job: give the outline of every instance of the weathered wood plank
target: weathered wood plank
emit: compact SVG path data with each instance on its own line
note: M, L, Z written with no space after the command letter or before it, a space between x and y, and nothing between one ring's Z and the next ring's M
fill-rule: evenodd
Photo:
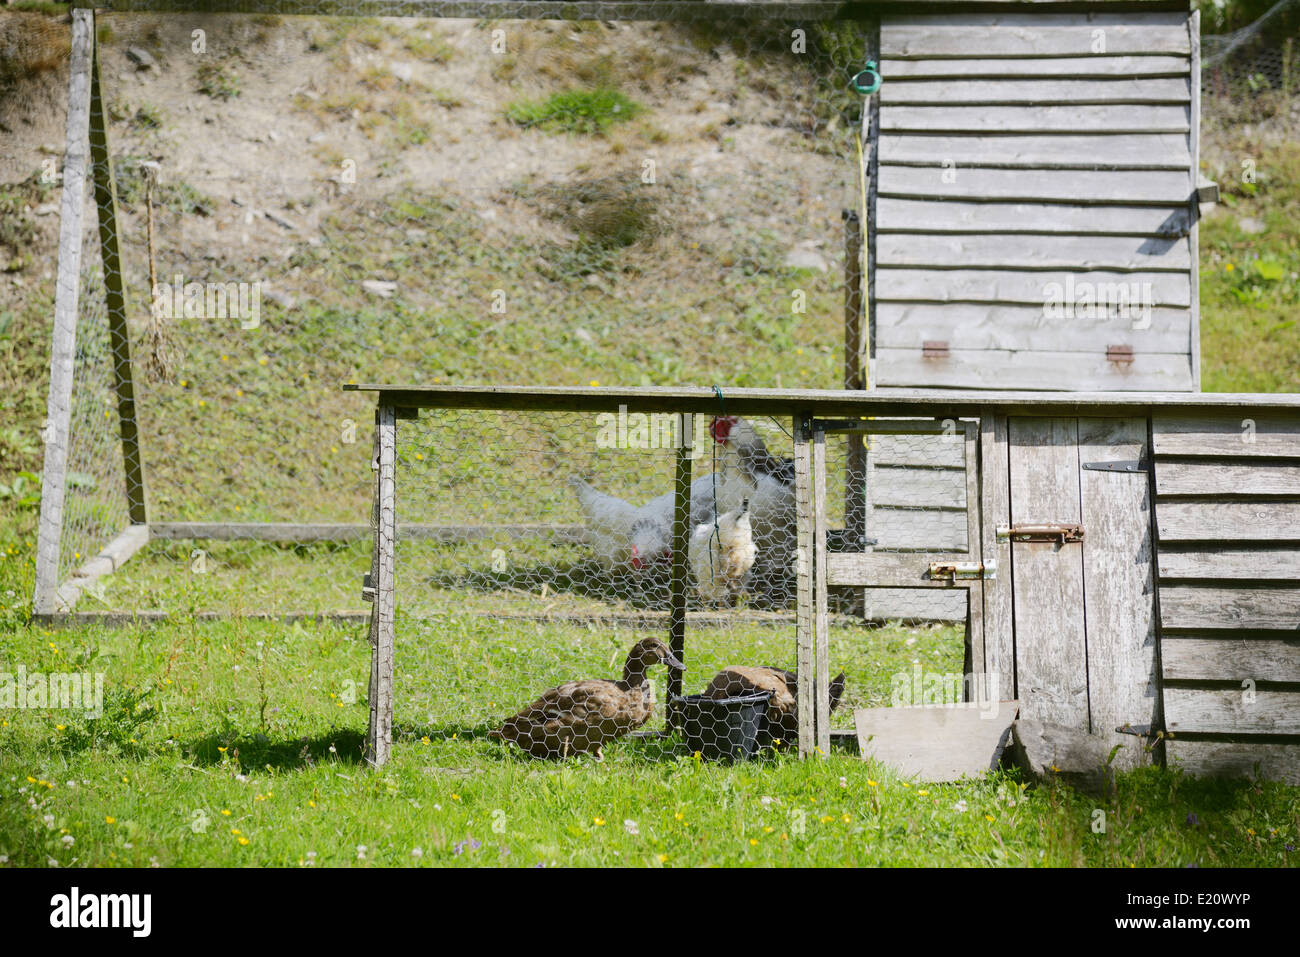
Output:
M1194 551L1173 551L1167 548L1161 550L1158 557L1159 572L1162 579L1220 579L1280 581L1285 580L1300 581L1300 548L1240 548L1208 546Z
M1186 272L1190 265L1190 242L1188 238L1159 239L1150 237L974 234L961 235L883 234L878 237L878 263L882 266L904 266L922 268L1012 268L1034 270L1099 269L1105 270Z
M1186 631L1211 629L1300 630L1300 588L1264 588L1181 585L1165 585L1160 590L1161 622L1165 631L1179 630Z
M1005 388L1011 385L1024 389L1055 390L1151 390L1187 391L1192 387L1188 355L1158 354L1137 354L1131 363L1117 363L1106 359L1105 354L1063 353L999 350L954 350L943 358L926 358L920 349L878 348L877 383L882 386L918 386L964 388Z
M152 537L160 539L192 539L230 541L242 540L297 543L360 541L374 537L370 525L356 523L182 522L156 522L150 524ZM397 528L397 539L430 540L447 543L534 537L552 537L560 541L579 543L585 541L585 526L577 524L520 523L515 524L443 525L423 523L400 523Z
M1173 105L985 106L936 106L882 105L880 113L881 132L1012 133L1111 133L1115 134L1188 133L1190 129L1189 109L1185 106Z
M1187 502L1175 500L1158 502L1156 512L1160 542L1189 542L1212 541L1237 542L1267 542L1300 541L1300 503L1282 502Z
M885 80L926 79L984 77L1056 77L1073 79L1084 78L1186 76L1190 71L1189 57L1173 55L1102 56L1080 57L1046 57L991 59L950 58L946 59L904 59L882 58L881 71Z
M87 592L92 592L100 579L115 572L126 564L149 540L149 530L147 525L131 525L111 541L93 558L78 569L58 588L56 603L57 613L71 612L79 598Z
M1189 173L1181 170L1095 170L955 168L883 165L879 169L878 193L882 197L908 197L928 200L945 199L993 200L1022 203L1067 203L1089 206L1101 204L1123 204L1135 206L1169 206L1187 203L1193 187Z
M980 430L978 422L966 421L961 424L964 435L965 487L963 499L970 506L966 511L969 560L978 562L983 560L981 529L980 502L979 444ZM984 662L986 637L983 592L986 582L982 579L971 582L967 589L968 594L965 642L963 660L963 673L970 676L981 670ZM992 689L985 692L986 697L997 699L999 691ZM971 701L972 697L969 690L964 700Z
M854 715L861 757L879 762L909 778L924 782L948 782L981 775L994 768L1000 756L998 749L1005 733L1015 718L1019 703L1014 701L988 702L986 710L974 705L958 705L946 707L890 707L854 710Z
M1300 692L1239 689L1217 690L1166 687L1164 693L1167 729L1174 733L1259 733L1300 734Z
M1300 457L1300 414L1288 412L1280 413L1244 408L1238 413L1227 415L1192 415L1176 413L1158 412L1153 415L1154 449L1155 455L1206 456Z
M815 681L815 601L812 564L814 560L814 530L812 458L812 435L806 430L804 416L794 415L793 420L797 545L796 554L796 620L797 679L800 687L811 688ZM806 758L815 752L815 704L813 695L798 695L799 756Z
M1160 725L1148 474L1080 470L1081 519L1086 531L1083 550L1090 733L1106 738L1112 746L1122 745L1115 758L1116 768L1128 768L1151 762L1150 752L1130 745L1133 737L1118 734L1116 727ZM1079 462L1145 459L1148 420L1143 417L1109 418L1079 417Z
M866 532L868 540L875 539L877 549L908 550L964 551L967 547L966 513L961 510L938 510L873 506L866 516Z
M980 476L981 560L995 560L998 568L997 578L984 583L983 593L985 630L985 673L998 681L996 696L1009 697L1016 695L1011 560L1011 543L996 541L996 528L1011 522L1008 434L1008 419L1002 415L987 415L980 420L981 434L979 466Z
M121 265L116 187L108 139L109 118L101 90L101 69L99 47L93 44L91 83L91 118L89 132L90 161L93 171L95 204L97 209L104 292L113 368L113 381L118 407L119 430L129 519L134 525L147 523L146 501L136 408L123 270Z
M909 79L883 83L880 92L882 105L910 104L915 105L995 105L1138 104L1178 104L1190 102L1189 81L1185 78L1146 78L1116 77L1083 79L1038 77L1031 79L986 77L979 72L965 78Z
M377 767L385 765L391 756L394 703L394 684L395 613L396 605L395 557L396 517L395 494L397 437L395 410L390 406L380 406L376 426L378 450L376 477L376 513L373 612L370 640L372 644L370 719L367 740L366 761Z
M1199 240L1199 203L1194 196L1189 198L1188 211L1192 218L1191 241L1191 267L1189 272L1192 300L1191 308L1193 325L1189 339L1193 377L1193 389L1199 391L1202 387L1201 340L1199 330L1200 307ZM1188 139L1191 152L1191 169L1197 173L1199 181L1200 160L1201 82L1192 82L1192 100L1189 113L1190 127ZM1200 9L1193 9L1186 25L1190 47L1191 75L1197 78L1201 76L1200 37Z
M1300 417L1300 393L1149 393L1129 396L1108 391L1027 395L1023 390L923 390L904 392L831 389L753 388L739 387L726 391L727 411L740 416L774 416L788 413L792 408L805 409L819 418L856 417L978 418L984 414L1035 415L1056 411L1071 414L1122 415L1179 412L1185 415L1234 416L1244 407L1260 417L1269 412ZM626 405L629 412L717 412L717 395L710 387L573 387L351 383L341 386L344 392L371 392L403 408L473 409L499 411L561 411L606 412Z
M999 304L882 302L877 308L877 348L919 349L927 341L945 341L950 349L969 350L1002 349L1016 351L1069 352L1094 353L1109 344L1130 344L1136 353L1175 353L1185 350L1191 322L1189 310L1163 307L1129 309L1126 316L1113 306L1094 318L1084 316L1063 320L1043 307Z
M1201 777L1254 778L1257 773L1266 779L1278 781L1293 785L1300 785L1300 745L1276 743L1192 741L1176 739L1166 741L1166 751L1169 764L1179 766L1190 775Z
M693 529L690 518L692 473L692 444L694 433L694 414L682 413L678 422L679 436L688 437L676 453L673 520L672 525L672 549L668 642L673 654L684 663L690 571L689 548L690 536ZM665 686L671 704L673 697L682 695L682 672L670 668ZM668 727L678 727L678 715L668 703Z
M71 50L59 232L59 244L46 423L43 436L45 445L35 567L34 613L47 615L56 611L61 537L63 520L78 311L81 276L89 140L90 82L93 10L73 10Z
M1241 639L1212 637L1166 636L1161 644L1162 675L1167 680L1229 681L1240 682L1245 680L1300 683L1300 638L1253 638Z
M1155 467L1157 494L1161 496L1200 495L1300 495L1300 465L1284 464L1235 464L1206 460L1193 462L1175 461L1158 461Z
M825 434L819 431L813 434L813 463L814 555L816 573L814 597L814 661L815 667L814 698L815 745L820 756L830 755L829 660L828 577L825 572L827 565L827 536Z
M1002 233L1036 235L1113 235L1169 238L1187 234L1191 228L1188 210L1164 207L980 202L964 202L956 200L881 197L878 201L878 226L881 234L904 233L942 234L947 233Z
M1153 54L1188 56L1191 49L1185 26L1185 13L1052 13L1028 12L993 15L980 13L882 18L881 30L881 56L889 58L968 58L976 49L983 58L1012 57L1036 57Z
M966 504L965 477L964 471L955 469L939 469L893 468L881 467L871 471L874 488L873 503L877 506L912 507L938 507L964 509Z
M1089 730L1087 666L1085 652L1083 553L1079 545L1059 547L1050 543L1014 543L1011 549L1018 686L1024 718L1085 731ZM1080 522L1080 488L1077 420L1073 418L1012 417L1009 424L1011 522L1015 523Z
M919 438L914 436L872 434L869 439L873 469L877 467L937 467L957 469L964 469L963 450L960 442L942 441L940 437Z
M1047 303L1075 304L1076 312L1085 307L1088 297L1094 302L1112 303L1140 301L1154 306L1189 307L1191 299L1189 284L1185 276L1159 272L1135 273L1095 271L1058 273L1009 270L942 270L901 267L882 267L876 271L876 294L879 301L954 302L992 302L1035 305L1041 308Z

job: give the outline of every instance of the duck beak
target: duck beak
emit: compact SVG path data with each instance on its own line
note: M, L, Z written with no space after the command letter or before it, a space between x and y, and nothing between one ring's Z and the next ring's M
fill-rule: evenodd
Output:
M684 664L682 663L670 652L666 656L664 660L665 664L671 668L678 671L682 671L686 670Z

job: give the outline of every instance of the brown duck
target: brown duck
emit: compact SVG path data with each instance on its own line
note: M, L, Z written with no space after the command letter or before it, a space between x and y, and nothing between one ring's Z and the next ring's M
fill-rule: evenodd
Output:
M792 742L798 739L797 675L786 670L767 666L728 666L716 675L702 694L713 700L717 700L768 691L772 692L766 713L768 734L773 741ZM845 689L845 677L842 671L829 684L830 709L832 713L838 705Z
M594 753L598 760L603 758L602 745L644 725L653 714L654 702L652 686L645 680L648 667L661 663L680 671L685 668L661 639L652 637L639 641L629 652L621 680L594 679L569 682L547 691L534 702L504 722L501 728L489 732L490 737L511 742L538 758L561 758L580 753Z

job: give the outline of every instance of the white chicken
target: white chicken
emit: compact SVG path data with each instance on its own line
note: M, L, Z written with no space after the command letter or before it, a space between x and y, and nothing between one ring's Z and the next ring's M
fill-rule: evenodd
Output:
M711 520L698 524L692 533L689 544L689 556L698 595L706 603L715 604L727 602L743 590L746 577L756 561L756 551L748 503L747 499L739 509L728 512L718 517L716 526Z
M638 572L656 564L670 562L672 555L672 521L675 495L672 491L659 496L638 507L620 498L599 491L575 475L570 480L586 518L587 540L602 568L607 572L630 568ZM691 487L691 527L713 520L713 475L708 475L695 480Z
M713 438L724 451L724 459L720 471L728 476L726 494L719 493L719 510L723 508L724 498L729 502L741 494L748 498L754 540L758 554L750 580L772 597L780 597L789 591L794 579L793 562L797 547L797 539L793 460L774 457L753 426L742 418L726 416L715 418L709 427Z

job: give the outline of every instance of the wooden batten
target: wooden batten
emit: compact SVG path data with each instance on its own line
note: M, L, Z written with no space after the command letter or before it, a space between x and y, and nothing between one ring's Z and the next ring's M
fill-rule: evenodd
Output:
M1195 162L1199 79L1187 14L1178 12L1058 13L1038 9L1017 13L961 13L947 16L891 15L882 19L877 244L877 385L887 387L1072 389L1192 391L1199 380L1193 361L1196 300ZM924 341L948 340L952 353L938 361L920 351ZM1136 295L1143 306L1140 316L1105 308ZM1107 355L1107 345L1121 345L1131 352Z
M1265 776L1300 784L1300 740L1276 736L1300 736L1300 534L1300 414L1241 411L1228 415L1155 414L1152 419L1162 647L1161 654L1167 729L1176 737L1168 742L1167 756L1192 773L1219 776Z

